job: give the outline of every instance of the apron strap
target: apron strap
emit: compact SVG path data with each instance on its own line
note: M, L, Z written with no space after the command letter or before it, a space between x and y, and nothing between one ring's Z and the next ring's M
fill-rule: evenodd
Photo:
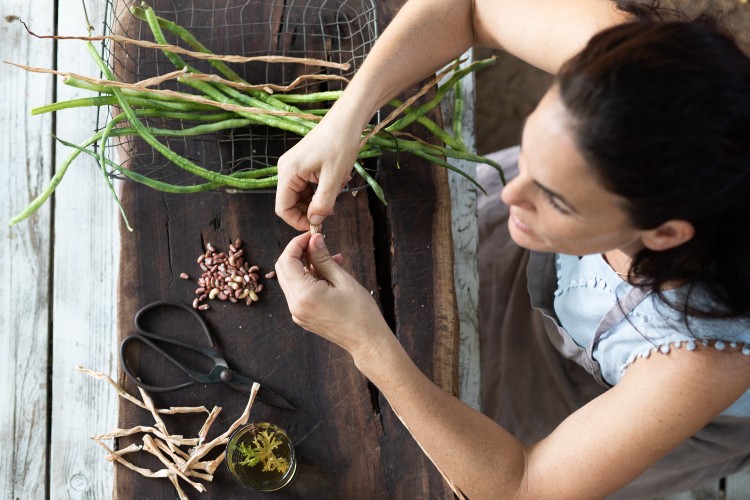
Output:
M592 341L586 350L588 355L593 358L593 351L598 344L602 335L627 316L630 311L648 296L650 295L651 291L640 287L632 287L621 300L618 300L600 321Z

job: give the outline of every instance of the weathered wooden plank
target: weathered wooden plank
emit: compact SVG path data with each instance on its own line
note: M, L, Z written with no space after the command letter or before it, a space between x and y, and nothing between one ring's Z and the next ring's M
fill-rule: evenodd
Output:
M285 427L297 444L300 460L299 478L282 492L281 496L353 498L363 495L369 497L412 498L416 495L440 498L452 495L440 476L387 406L373 405L373 396L367 382L341 350L301 331L291 322L280 290L269 281L260 301L247 312L241 305L214 303L206 315L230 363L243 367L289 397L298 407L297 412L284 412L259 403L252 418L269 418ZM123 201L139 227L137 234L124 236L120 272L120 329L123 336L131 332L132 317L138 307L152 300L168 298L190 303L194 285L174 278L179 272L196 268L195 259L209 241L222 248L235 237L244 240L250 261L267 270L294 232L274 217L272 195L231 195L216 193L192 197L166 196L131 184L123 188ZM407 198L395 190L391 204L408 215L399 221L410 227L390 225L399 244L395 247L381 238L380 256L396 247L401 268L395 275L404 288L418 290L418 301L396 300L396 317L403 312L405 325L398 333L409 349L420 351L418 363L443 386L455 393L455 307L453 296L449 197L445 172L424 166L418 170L420 187ZM372 222L366 196L343 196L338 202L336 216L326 222L325 231L334 250L348 255L353 274L378 297L379 285L375 269ZM224 387L195 387L176 394L157 394L157 405L217 403L225 408L217 428L227 425L245 401ZM172 489L169 483L146 481L118 467L116 496L131 499ZM170 374L143 350L127 358L134 370L149 368L149 375L160 382L170 382ZM243 494L221 468L209 489L209 497L229 498ZM144 416L125 403L120 405L120 425L131 426ZM206 13L196 11L190 23L213 26L211 19L197 20ZM202 147L201 159L210 164L216 153ZM183 330L181 320L174 317L169 329L176 334ZM416 252L400 242L414 237ZM426 234L410 234L413 225L424 227ZM449 299L434 308L435 294ZM411 319L422 314L427 320L414 324ZM425 202L419 211L410 212L423 198ZM133 149L135 159L131 166L137 167L140 159ZM406 184L412 176L405 172Z
M455 172L448 172L448 178L451 196L451 215L452 237L454 248L454 275L457 306L459 317L459 354L458 369L459 395L464 402L476 409L480 409L481 398L478 294L479 290L479 281L477 267L478 237L477 208L476 202L477 198L476 187L466 178ZM473 74L469 74L461 80L461 98L463 102L463 112L461 116L461 138L469 151L475 151L476 143L474 120L475 96L475 80ZM444 124L449 131L453 128L455 119L455 94L448 96L441 107ZM449 163L460 169L472 177L476 177L476 165L468 161L448 159ZM473 61L473 50L469 50L461 57L466 59L465 65Z
M377 231L381 239L380 248L387 263L388 276L382 282L383 289L388 286L388 295L383 291L386 310L397 337L419 368L438 385L454 395L458 395L458 320L453 269L453 245L451 233L451 204L447 170L412 156L402 155L397 161L392 155L386 155L383 160L385 166L381 171L380 184L388 195L389 205L382 210L381 226ZM438 474L425 475L419 471L436 470L426 455L419 453L418 445L392 411L383 397L379 395L382 425L387 439L382 441L383 456L408 455L414 457L407 462L391 462L385 465L399 470L391 470L388 492L392 497L415 498L431 496L444 497L453 496L447 484ZM379 5L379 21L382 31L404 2L395 1ZM416 87L403 92L408 95L417 92ZM410 132L420 135L419 129L415 127ZM440 122L439 112L432 117ZM421 484L413 479L422 476Z
M413 498L415 494L440 498L451 495L444 482L399 422L383 430L380 416L393 420L391 409L373 404L369 385L342 350L302 331L292 323L282 293L274 281L267 281L259 302L251 307L215 301L205 315L231 365L241 367L291 399L299 408L289 413L260 403L253 410L253 418L267 418L287 429L296 444L300 460L299 477L279 494L284 497L320 498L324 497L343 498L369 497ZM132 316L139 307L155 299L170 299L190 304L196 284L175 278L183 270L195 278L199 272L195 260L209 242L224 250L235 237L244 241L248 260L267 271L294 232L274 216L272 194L229 195L220 192L188 197L160 194L137 185L124 185L123 201L138 228L136 234L123 234L120 273L119 329L122 337L132 332ZM417 244L428 260L412 254L411 267L422 267L421 279L402 278L422 291L419 304L411 304L407 317L421 314L424 303L433 301L436 290L452 300L451 289L435 283L444 281L452 288L447 180L434 181L428 167L423 190L418 190L432 207L440 206L440 210L419 211L411 223L426 226L428 239L435 233L449 236L432 247L420 239ZM355 197L344 195L338 200L336 216L327 221L324 229L333 250L346 254L353 274L378 297L379 292L373 246L373 226L366 194ZM405 329L402 334L410 346L422 345L429 373L454 391L455 369L451 328L456 311L445 305L435 312L430 303L429 328ZM222 386L189 388L178 393L154 395L158 405L189 404L220 404L224 409L214 428L226 428L244 404L245 398ZM117 467L116 496L123 498L168 495L172 487L167 481L148 481ZM154 382L169 383L175 375L144 350L131 353L127 362L138 374L146 370ZM229 480L222 467L206 495L211 498L252 497ZM124 402L120 406L120 426L130 426L143 421L143 412ZM216 22L211 11L194 11L190 25L213 26ZM175 335L189 330L184 318L175 317L161 325ZM138 66L122 68L139 76L151 61L130 57ZM139 144L130 142L128 151L134 159L129 166L140 168ZM202 162L212 164L217 153L209 147L199 149ZM443 280L433 280L430 269L438 262L448 267L449 273L437 273ZM188 419L172 419L177 432L182 431ZM439 332L452 342L433 342L433 332ZM397 240L412 238L408 232L400 232ZM317 56L315 45L304 46ZM446 366L441 357L450 357Z
M47 476L47 426L48 420L47 375L49 323L50 233L50 206L43 207L35 216L13 227L8 227L8 221L25 207L45 186L51 174L51 116L30 117L29 109L50 101L52 96L52 80L3 64L0 68L0 115L4 118L0 131L0 273L5 284L0 290L0 350L4 360L0 367L0 441L4 449L0 456L0 481L3 499L44 498ZM32 39L19 22L20 18L38 31L53 31L54 1L48 0L33 4L19 0L6 0L0 7L0 59L35 66L51 66L54 57L49 44Z
M257 403L251 414L253 419L267 419L287 429L296 446L299 459L298 478L278 495L316 499L328 495L339 498L355 498L359 490L380 494L375 467L368 458L376 455L381 432L372 412L366 380L354 369L348 354L293 325L284 298L275 280L265 280L259 303L249 306L214 300L204 315L230 365L282 393L298 407L292 412ZM132 333L132 318L138 307L155 300L168 299L188 304L194 299L195 278L201 274L194 260L208 242L225 251L231 239L242 238L248 262L259 265L263 274L269 270L294 231L274 219L272 194L242 195L212 194L196 196L163 195L132 184L123 190L123 200L138 227L137 233L123 236L120 276L120 327L122 336ZM353 273L361 278L374 274L366 256L372 254L372 229L368 221L366 197L344 197L338 206L339 219L347 224L327 223L325 232L334 249L356 250L359 257L352 256ZM158 406L202 404L224 408L214 427L217 432L227 428L246 404L246 397L223 386L201 386L173 393L153 395ZM116 485L119 499L166 495L173 487L166 481L146 480L118 466ZM184 379L144 351L130 357L128 364L151 383L168 384ZM203 498L254 498L232 482L222 466ZM188 317L176 318L159 328L176 337L187 331L194 343L202 341ZM123 401L120 406L120 426L126 427L151 421L142 411ZM184 417L168 420L172 432L194 433L199 426ZM183 281L176 276L184 271L193 276L193 281ZM352 232L350 225L360 229Z
M719 480L718 480L706 486L687 492L655 498L654 500L718 500L723 498L719 485Z
M72 165L57 190L55 199L53 313L52 404L50 494L51 498L107 498L111 496L113 476L112 465L104 461L104 453L88 437L113 428L116 423L116 395L107 384L87 377L73 370L78 365L111 374L115 368L115 295L117 279L116 267L119 251L117 216L114 203L96 163L89 157L80 156ZM78 144L93 134L96 124L96 111L89 109L70 109L57 113L57 136ZM59 69L98 77L99 72L81 41L64 41L58 43L58 65ZM80 0L59 0L58 32L62 34L86 35L86 22ZM86 2L90 23L100 31L104 21L104 2ZM58 82L58 100L92 96L91 92L79 91ZM70 149L59 145L56 150L57 165L70 153Z
M725 500L744 500L750 497L750 469L745 469L745 470L729 476L726 478L725 485Z

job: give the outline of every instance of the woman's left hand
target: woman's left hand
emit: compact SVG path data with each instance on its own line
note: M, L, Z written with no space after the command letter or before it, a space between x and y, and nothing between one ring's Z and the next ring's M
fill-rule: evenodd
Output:
M392 335L373 297L341 265L343 258L339 255L331 256L321 234L310 235L309 231L292 239L277 261L275 267L279 282L286 297L293 321L300 326L342 347L356 358L375 354L385 335Z

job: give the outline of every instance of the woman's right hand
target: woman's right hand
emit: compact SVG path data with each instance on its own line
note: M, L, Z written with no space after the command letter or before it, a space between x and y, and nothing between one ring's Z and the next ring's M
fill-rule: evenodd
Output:
M365 362L371 359L384 339L393 336L370 292L341 266L343 258L339 255L331 255L325 244L323 235L306 232L292 239L277 261L275 267L279 283L285 295L293 321L300 326L342 347L352 355L356 362Z
M297 144L283 155L278 161L278 179L275 210L277 215L294 228L303 231L308 230L310 225L319 226L327 216L332 213L336 198L348 181L358 153L361 128L335 116L329 116L318 124Z

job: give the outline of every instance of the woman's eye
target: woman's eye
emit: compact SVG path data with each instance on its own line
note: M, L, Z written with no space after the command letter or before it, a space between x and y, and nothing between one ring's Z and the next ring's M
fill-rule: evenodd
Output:
M544 191L545 196L550 205L556 210L561 213L566 215L570 213L570 212L558 203L556 199L550 192Z

